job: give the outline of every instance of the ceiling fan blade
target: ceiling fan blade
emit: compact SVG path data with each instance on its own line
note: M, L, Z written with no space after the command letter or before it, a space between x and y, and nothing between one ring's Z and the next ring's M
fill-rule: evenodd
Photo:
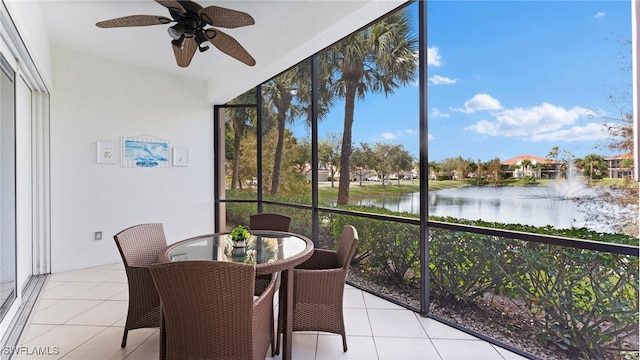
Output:
M256 63L255 59L242 47L239 42L232 37L216 29L207 29L205 32L211 43L217 48L224 53L250 66L254 66Z
M158 25L170 23L172 20L168 18L162 16L150 15L133 15L131 16L127 16L103 21L96 23L96 26L102 28L125 27Z
M252 16L246 13L216 6L209 6L199 10L198 13L203 21L209 24L217 27L234 28L256 24Z
M179 46L172 45L173 50L178 67L188 67L198 47L197 43L194 37L190 36L191 37L186 37L182 48L178 47Z
M155 0L156 2L165 7L169 9L172 9L178 12L183 14L187 12L185 8L177 1L171 0Z

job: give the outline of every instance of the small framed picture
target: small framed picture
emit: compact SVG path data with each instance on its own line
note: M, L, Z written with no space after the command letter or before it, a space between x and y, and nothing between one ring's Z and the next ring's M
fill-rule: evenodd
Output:
M173 147L173 155L172 153L173 166L188 166L189 164L189 149L186 147Z
M115 142L98 141L96 149L97 149L97 163L102 164L116 164L118 161L116 154L118 148L118 144Z
M146 168L170 168L170 161L169 142L152 136L140 136L136 137L121 137L122 147L121 166L125 167Z

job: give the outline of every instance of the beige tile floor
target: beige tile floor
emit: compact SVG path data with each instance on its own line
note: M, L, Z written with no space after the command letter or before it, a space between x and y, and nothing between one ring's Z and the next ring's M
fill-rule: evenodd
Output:
M99 359L156 360L158 356L158 329L141 329L130 331L126 348L122 349L120 345L127 309L128 292L126 275L121 263L51 275L31 321L13 358L23 360L50 359L70 359L86 360ZM293 339L293 359L309 360L358 359L462 359L482 359L501 360L524 359L520 356L430 319L424 318L413 312L347 285L345 289L344 310L349 351L343 354L341 339L338 335L310 332L295 332Z

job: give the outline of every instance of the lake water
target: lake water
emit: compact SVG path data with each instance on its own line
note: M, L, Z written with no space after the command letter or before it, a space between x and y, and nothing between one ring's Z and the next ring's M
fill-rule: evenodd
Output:
M570 184L565 182L552 186L543 186L465 187L430 191L428 199L429 215L441 216L506 223L516 223L537 226L549 225L558 228L585 227L597 231L612 232L610 216L599 216L604 213L621 212L626 210L617 208L598 197L597 190L578 184ZM399 212L420 213L419 193L412 193L401 196L385 197L370 199L355 199L349 202L354 205L371 205Z

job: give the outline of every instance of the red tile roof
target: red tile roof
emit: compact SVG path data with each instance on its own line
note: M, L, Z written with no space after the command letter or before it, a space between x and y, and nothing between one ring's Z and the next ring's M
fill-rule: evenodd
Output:
M553 160L532 155L521 155L511 159L506 160L501 163L503 165L513 165L520 161L525 160L525 159L533 162L534 161L537 163L543 163L541 164L547 163L552 164Z
M620 159L633 158L633 154L632 152L628 152L630 153L618 155L610 157L606 157L605 160L613 160Z

